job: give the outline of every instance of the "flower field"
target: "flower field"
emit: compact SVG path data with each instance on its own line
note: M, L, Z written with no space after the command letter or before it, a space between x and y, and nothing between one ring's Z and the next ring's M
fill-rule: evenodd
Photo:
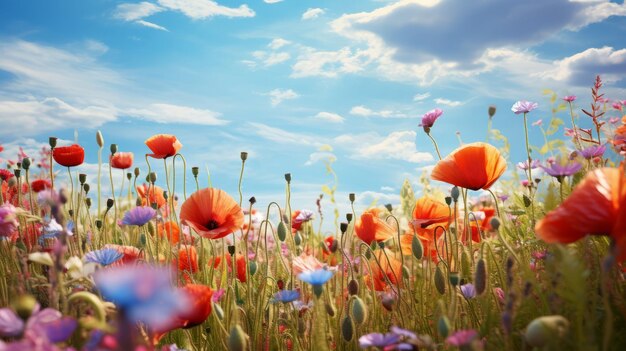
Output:
M284 174L285 195L261 208L250 189L242 190L249 155L242 151L238 193L230 193L207 185L207 176L184 157L184 141L171 134L156 134L145 141L145 156L122 151L127 145L105 144L106 136L98 132L92 142L98 145L98 177L90 180L83 172L85 148L51 137L39 156L9 159L0 171L0 350L457 350L622 350L626 348L626 286L623 263L626 258L626 179L623 158L626 148L626 101L604 96L602 79L598 76L588 97L549 95L554 113L545 130L540 121L532 125L529 119L539 104L523 100L514 103L508 112L486 107L484 120L489 126L487 140L461 143L451 154L441 154L437 140L437 123L446 116L440 108L425 113L416 130L431 141L438 160L418 192L406 181L398 194L398 205L373 206L362 211L354 211L355 194L334 200L350 207L330 230L321 229L325 211L317 198L317 208L292 208L291 174ZM490 124L497 112L499 118L523 121L524 144L514 145ZM531 145L529 135L541 131L545 144ZM524 150L524 160L510 160L511 149ZM113 172L125 174L122 184L114 182ZM136 167L135 160L144 157L147 167Z

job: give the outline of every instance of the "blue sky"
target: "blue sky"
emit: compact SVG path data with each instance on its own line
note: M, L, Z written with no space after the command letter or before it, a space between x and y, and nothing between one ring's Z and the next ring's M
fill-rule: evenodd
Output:
M626 100L626 5L622 2L579 0L478 1L422 0L384 1L227 0L71 1L1 1L0 7L0 143L6 148L1 158L13 158L19 144L32 154L53 135L70 143L77 131L79 142L87 149L87 164L81 169L93 178L96 159L95 131L102 130L106 143L117 143L121 151L134 151L139 166L143 166L144 140L155 133L177 134L190 166L210 167L214 185L236 195L240 150L249 152L243 196L255 196L263 203L283 199L284 173L292 172L296 207L313 208L321 186L333 179L324 170L323 158L336 157L334 167L339 177L338 199L343 210L348 193L355 192L361 206L376 200L395 203L404 178L416 184L421 172L434 164L433 147L418 125L421 114L438 106L445 111L432 131L445 155L459 145L455 132L460 131L463 142L485 141L488 105L497 105L494 127L502 130L513 145L513 162L523 160L523 128L520 117L509 111L512 104L521 98L540 102L540 109L530 119L549 118L549 105L541 90L549 88L561 95L578 94L580 104L589 104L589 89L596 74L603 74L608 98ZM542 137L537 129L531 129L532 139L539 143ZM333 153L319 150L330 144Z

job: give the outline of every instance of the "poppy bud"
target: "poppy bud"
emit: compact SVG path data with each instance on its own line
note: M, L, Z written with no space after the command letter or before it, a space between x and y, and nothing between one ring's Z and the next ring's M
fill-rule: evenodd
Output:
M283 242L286 240L287 231L287 227L283 221L280 221L277 228L277 235L280 241Z
M134 170L134 176L137 177L140 175L140 170L137 166Z
M224 312L220 305L216 303L213 303L213 310L218 318L218 319L223 320L224 316Z
M342 234L345 234L348 228L348 223L343 222L341 223L340 224L340 229Z
M192 175L195 177L197 177L199 173L199 167L192 167L191 172L192 170Z
M302 239L300 235L298 231L294 237L294 241L296 246L299 246L301 244L302 240Z
M445 338L449 335L450 329L451 328L449 319L444 315L439 318L437 325L437 329L440 335L444 338Z
M469 253L465 250L464 249L461 255L461 270L462 276L467 277L471 276L471 259Z
M79 174L79 181L81 185L86 183L87 176L88 175L80 173L82 174Z
M236 249L234 245L229 245L228 247L228 251L231 256L235 254L235 249Z
M72 209L68 210L68 213L70 217L73 217L74 213L74 211L75 210Z
M248 336L238 324L231 329L228 341L228 347L229 351L243 351L247 350L247 340Z
M390 212L392 212L393 208L391 204L385 204L385 208Z
M458 272L450 272L448 277L449 279L450 284L454 287L458 286L460 282L460 276Z
M327 313L330 317L334 317L336 313L336 309L335 308L332 304L328 303L324 305Z
M249 202L252 206L253 205L255 204L257 200L256 199L253 195L249 200Z
M96 140L99 147L102 148L104 144L104 141L102 133L98 130L96 134Z
M569 328L569 322L565 317L558 315L552 315L550 316L543 316L535 319L527 325L525 335L525 339L528 344L534 347L541 348L555 340L555 335L559 338L564 337Z
M90 208L92 204L92 202L91 198L86 198L85 201L87 207Z
M129 181L132 179L132 173L128 172L127 172L126 176Z
M111 155L114 155L116 152L117 154L118 148L117 144L112 144L111 143L110 148Z
M291 181L291 175L290 173L286 173L284 176L286 181L288 182L286 183L290 183Z
M346 215L346 219L348 222L349 223L351 222L353 218L353 214L351 213L347 213Z
M488 108L488 112L489 118L491 118L495 115L496 111L496 106L494 105L490 105Z
M360 325L364 324L367 319L367 308L364 303L362 299L357 296L355 296L352 303L351 308L352 316L354 317L354 321L356 325Z
M249 261L248 266L249 271L251 276L253 276L256 272L258 268L258 266L256 262L254 261Z
M358 282L354 279L351 279L349 283L348 284L348 291L350 294L351 295L357 295L359 291L359 286Z
M102 220L98 219L96 221L95 219L95 224L97 229L101 229L103 224Z
M445 281L443 273L440 265L438 265L435 272L434 278L434 282L436 289L441 295L445 294Z
M353 193L351 193L350 192L349 197L350 202L354 202L355 200L355 194Z
M16 178L20 178L21 174L21 169L15 169L14 172L14 174Z
M460 195L460 191L458 187L456 186L454 186L451 190L451 195L452 199L455 203L458 202L458 199Z
M349 314L345 316L341 324L341 330L344 341L349 342L351 341L354 335L354 325L352 319Z
M52 150L53 149L56 147L58 138L54 137L49 137L49 144Z
M25 170L29 170L31 163L31 159L28 157L26 157L22 159L22 168Z
M106 202L107 208L108 209L109 209L113 207L115 202L114 199L110 198L108 199L107 200L107 204Z
M415 235L414 235L412 239L411 248L413 256L418 260L421 260L423 257L423 253L424 251L422 243L420 239Z
M492 217L490 221L490 225L494 230L498 230L500 226L501 222L500 221L496 216Z
M450 206L452 201L452 197L448 196L446 196L445 199L446 204L449 206Z
M396 301L395 298L396 297L392 294L384 294L382 298L382 303L383 307L389 311L392 311Z
M247 160L248 154L247 152L241 152L240 156L241 160L245 162Z
M486 261L481 257L477 262L476 265L474 283L476 294L479 295L483 294L486 290L487 282Z
M149 175L149 181L154 184L155 182L156 184L157 178L157 174L155 172L151 172Z
M329 248L329 249L331 253L335 253L337 251L338 247L338 240L333 240Z

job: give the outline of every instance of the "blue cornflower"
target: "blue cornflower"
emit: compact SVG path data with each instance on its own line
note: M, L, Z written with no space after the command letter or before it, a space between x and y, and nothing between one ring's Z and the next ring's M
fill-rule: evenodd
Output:
M320 286L324 284L332 277L334 273L325 268L321 268L313 271L306 271L299 274L298 277L301 280L314 286Z
M90 262L97 263L103 266L107 266L117 261L123 257L123 254L117 250L113 248L104 248L104 249L88 252L84 257L86 262Z
M132 225L141 226L149 222L156 214L156 210L151 207L147 206L140 206L132 209L125 213L122 224L127 225Z
M289 303L299 299L300 298L300 294L298 291L294 290L282 290L273 295L273 301L276 302Z
M462 295L467 299L471 299L475 297L476 295L476 290L474 285L470 283L462 285L461 284L460 288Z

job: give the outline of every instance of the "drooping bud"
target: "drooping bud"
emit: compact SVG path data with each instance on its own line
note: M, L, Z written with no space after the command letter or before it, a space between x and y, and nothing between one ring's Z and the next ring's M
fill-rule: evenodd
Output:
M569 322L565 317L558 315L552 315L550 316L543 316L535 319L528 324L524 336L527 343L531 346L541 348L558 338L564 337L567 333L569 329Z
M458 202L458 199L460 195L460 191L458 187L456 186L454 186L451 190L451 195L452 199L455 203Z
M392 212L393 208L391 204L385 204L385 208L390 212Z
M488 112L489 118L491 118L495 115L496 111L496 106L494 105L490 105L488 108Z
M436 289L441 295L445 294L445 279L440 265L438 265L435 272L434 278L434 282Z
M238 324L231 329L228 341L228 347L229 351L243 351L247 350L247 340L248 336Z
M355 296L352 303L351 310L354 321L357 326L364 324L367 319L367 308L364 303L362 299L361 299L357 296Z
M343 320L341 324L341 330L344 341L349 342L351 341L354 335L354 324L350 315L346 315Z
M486 291L487 283L487 276L486 263L484 259L480 258L476 264L474 282L475 289L477 295L482 295Z
M280 241L283 242L286 240L287 232L287 227L283 221L280 221L277 228L277 235Z
M113 207L115 202L114 199L110 198L108 198L106 203L107 209L109 209Z
M424 251L423 245L421 241L417 236L418 235L414 235L412 239L411 248L413 256L418 260L422 260Z
M357 280L353 279L351 279L348 284L348 291L350 295L357 295L359 291L359 285Z
M437 328L439 335L440 335L444 338L446 338L449 334L451 327L449 319L445 315L440 317L437 324Z

